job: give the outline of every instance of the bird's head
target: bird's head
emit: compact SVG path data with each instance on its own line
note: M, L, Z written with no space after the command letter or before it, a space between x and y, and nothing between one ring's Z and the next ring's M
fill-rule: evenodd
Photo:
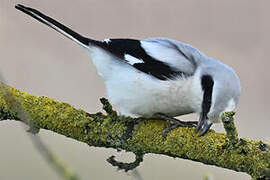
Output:
M198 125L196 131L201 130L200 136L204 134L208 131L212 124L216 122L220 122L221 116L224 112L233 111L238 103L239 98L241 93L241 88L239 79L233 69L217 61L217 62L213 63L214 66L202 68L200 75L200 79L201 87L203 94L201 106L200 117Z

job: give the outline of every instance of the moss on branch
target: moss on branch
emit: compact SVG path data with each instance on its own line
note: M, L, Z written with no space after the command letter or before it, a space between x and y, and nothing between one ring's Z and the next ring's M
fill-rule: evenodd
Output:
M91 146L108 147L126 150L142 156L148 153L163 154L172 157L184 158L241 172L245 172L251 175L255 179L264 178L268 178L270 166L270 153L269 142L256 141L243 138L239 139L237 133L233 120L233 113L227 113L223 115L223 120L227 135L215 132L211 130L205 135L200 137L195 133L193 128L184 127L180 127L168 133L166 138L162 138L162 130L168 125L165 121L155 120L148 121L146 120L136 121L130 117L118 116L108 103L103 99L104 108L107 112L107 115L100 113L90 114L80 109L74 109L71 105L42 96L34 96L8 86L9 90L24 109L28 115L32 125L37 128L46 129L86 143ZM11 105L5 98L2 90L0 87L0 120L5 120L10 119L19 120L17 113Z

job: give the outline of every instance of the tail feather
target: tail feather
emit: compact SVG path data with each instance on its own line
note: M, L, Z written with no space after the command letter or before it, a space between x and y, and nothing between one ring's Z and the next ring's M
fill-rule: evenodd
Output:
M20 4L18 4L14 7L17 9L27 14L41 22L45 24L54 29L65 36L74 41L80 45L86 48L88 48L90 43L94 43L97 41L89 39L81 35L74 31L62 24L53 19L52 18L45 15L39 11L35 9L28 7L26 7Z

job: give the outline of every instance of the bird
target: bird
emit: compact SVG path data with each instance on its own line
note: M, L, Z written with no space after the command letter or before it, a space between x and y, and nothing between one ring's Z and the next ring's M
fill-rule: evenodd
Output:
M142 40L123 38L112 38L101 40L90 39L76 32L52 18L33 8L18 4L14 8L23 12L67 37L85 49L96 68L99 74L104 80L107 96L109 100L117 109L120 115L130 116L134 118L159 119L165 120L170 122L170 126L164 129L163 133L166 134L170 131L180 126L196 127L195 131L201 136L207 133L213 124L221 122L221 116L224 112L233 111L237 106L241 93L241 86L239 78L235 71L229 66L219 61L209 57L191 45L173 39L157 37ZM195 113L199 116L199 121L182 121L174 117L191 113Z

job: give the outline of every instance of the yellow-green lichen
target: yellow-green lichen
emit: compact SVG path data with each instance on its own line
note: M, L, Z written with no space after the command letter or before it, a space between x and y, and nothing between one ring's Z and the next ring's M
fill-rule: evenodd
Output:
M162 132L167 123L163 121L155 120L142 120L138 123L132 118L121 116L117 116L116 112L112 110L111 106L105 102L106 106L105 110L108 111L106 115L100 113L92 114L74 108L66 103L59 102L43 96L33 96L2 84L0 85L8 88L11 93L21 105L29 117L31 124L38 128L47 129L66 136L86 143L92 146L111 147L125 150L140 154L150 153L163 154L173 157L178 157L215 165L221 167L248 173L254 178L261 178L269 175L270 161L270 150L267 142L249 140L247 139L238 139L238 137L235 125L230 124L226 131L227 135L217 133L212 130L202 137L198 137L193 128L181 127L169 132L166 138L162 138ZM9 102L5 99L3 91L0 91L0 120L11 119L18 119L16 109L11 106L12 102ZM224 114L223 118L228 118L233 121L233 113ZM227 131L229 129L233 131Z
M227 112L223 113L221 118L226 132L227 137L232 144L233 145L237 144L239 141L238 134L236 126L234 122L234 118L233 117L235 114L235 112Z

